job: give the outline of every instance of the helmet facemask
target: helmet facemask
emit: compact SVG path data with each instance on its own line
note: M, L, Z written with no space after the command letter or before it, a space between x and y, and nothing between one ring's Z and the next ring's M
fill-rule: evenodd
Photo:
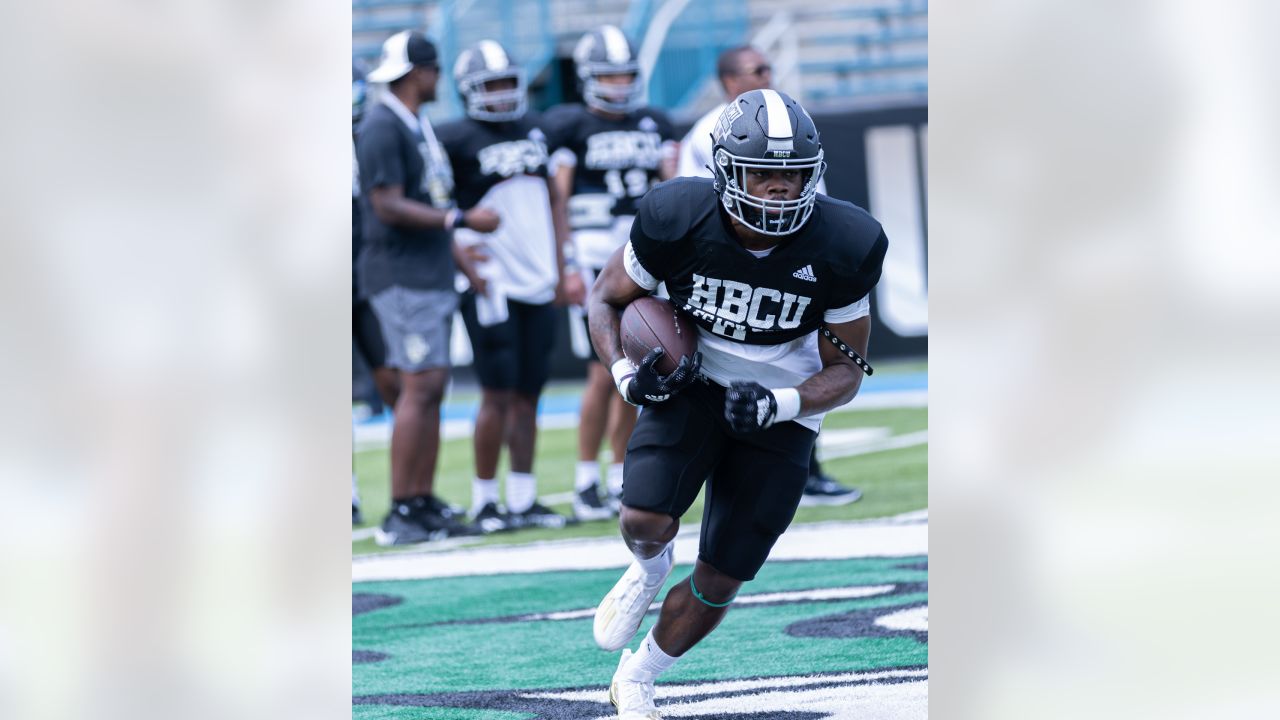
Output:
M723 147L716 147L714 155L714 186L726 211L746 226L764 235L781 236L793 233L802 228L812 213L816 195L816 188L826 169L823 150L819 148L815 158L748 158L733 154ZM753 170L773 171L792 170L808 174L799 198L792 200L774 200L757 197L747 193L747 174Z
M637 110L643 105L645 88L640 76L639 65L635 62L624 63L579 63L578 74L583 83L583 100L589 107L612 113L624 114ZM633 74L633 81L625 84L606 83L601 80L600 76Z
M473 72L458 80L458 89L465 99L467 115L473 119L494 122L510 121L522 117L527 109L527 98L525 74L522 68L508 67L503 69ZM486 90L485 85L493 80L515 80L516 86L510 89Z

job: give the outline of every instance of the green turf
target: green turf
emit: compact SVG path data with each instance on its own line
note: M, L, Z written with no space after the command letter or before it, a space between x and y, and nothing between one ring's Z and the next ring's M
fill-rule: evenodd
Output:
M356 696L449 693L607 685L617 662L617 654L599 651L592 640L590 617L569 620L515 619L510 616L591 607L618 576L615 569L355 583L353 591L396 596L402 603L354 616L352 623L352 647L386 654L385 659L352 667ZM786 630L797 623L833 618L832 630L848 626L837 618L856 611L889 613L927 601L927 594L909 584L926 582L927 571L914 566L925 558L919 557L777 562L766 564L755 581L744 586L742 598L757 594L855 586L896 585L901 589L871 597L834 601L793 600L775 605L737 605L717 630L662 678L668 682L720 680L743 677L795 675L797 658L804 658L804 673L827 673L918 666L928 663L928 646L918 635L864 629L845 636L828 632L815 636L792 635ZM388 714L353 717L418 718L418 709L376 705ZM666 587L685 581L690 566L678 565ZM642 637L657 616L650 614L636 634Z
M843 482L855 485L865 493L861 501L840 507L803 507L798 510L795 523L888 516L927 507L927 444L831 460L824 463L824 470ZM575 460L576 434L572 429L541 431L535 465L541 495L572 490ZM357 452L355 460L367 526L378 523L389 502L389 458L386 449ZM471 441L462 439L443 442L436 491L451 503L469 505L473 463ZM926 409L892 409L834 413L827 418L826 428L888 427L894 435L923 430L927 425ZM518 543L541 540L617 535L615 521L600 521L572 526L560 530L530 529L493 535L481 539L479 544ZM353 553L395 551L378 547L371 538L352 543ZM700 521L702 504L700 496L682 522L688 524ZM557 511L569 513L568 503L553 506Z
M489 710L475 710L433 707L424 708L366 705L352 705L352 720L525 720L536 716L525 713L517 713Z
M794 523L883 517L927 507L927 444L824 461L824 471L845 483L858 487L865 495L860 501L841 507L800 507ZM534 464L541 496L572 490L576 459L576 429L541 430ZM365 528L380 523L389 504L389 457L386 448L359 451L353 456L364 510ZM471 439L459 439L442 442L436 485L437 493L453 504L469 506L474 467ZM828 415L823 428L885 427L895 436L927 429L927 408L903 408L836 412ZM478 539L477 545L508 544L582 537L617 536L616 520L577 524L558 530L536 528L497 534ZM395 552L404 548L379 548L371 538L353 542L352 554ZM926 370L925 363L898 363L877 369L877 375ZM580 393L580 385L568 383L548 387L547 395ZM701 495L682 521L687 525L699 522L703 505ZM450 402L478 403L478 393L452 392ZM569 503L552 505L558 511L570 515ZM505 473L505 455L498 474L501 479Z

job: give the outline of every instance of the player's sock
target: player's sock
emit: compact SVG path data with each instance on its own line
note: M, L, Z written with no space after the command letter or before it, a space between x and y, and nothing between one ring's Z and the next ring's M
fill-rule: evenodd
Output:
M628 679L639 682L653 682L659 674L669 669L679 660L679 656L670 656L659 647L651 628L639 647L621 670L621 674Z
M482 479L477 477L473 479L472 494L472 511L476 512L490 502L497 504L499 500L499 494L498 481L495 479Z
M666 576L673 562L673 542L667 545L663 550L652 558L642 558L636 557L636 561L646 574L646 584L652 587L653 583Z
M612 463L608 466L607 475L607 483L609 494L613 497L620 497L622 491L624 472L623 474L624 463Z
M599 482L599 464L595 461L579 461L576 466L575 479L575 491L579 492L590 487Z
M507 474L506 489L507 509L513 513L523 513L531 507L536 499L536 481L534 475L530 473L521 473L511 472Z

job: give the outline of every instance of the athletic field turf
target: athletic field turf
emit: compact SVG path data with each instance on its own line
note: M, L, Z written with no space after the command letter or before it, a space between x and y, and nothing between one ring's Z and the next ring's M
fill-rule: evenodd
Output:
M754 582L746 584L721 626L658 681L658 704L665 717L718 719L919 718L927 717L927 410L918 396L898 404L869 402L869 409L834 412L824 425L824 466L829 473L864 490L864 499L843 507L804 507ZM508 720L614 717L605 692L620 655L597 650L591 637L591 611L630 560L612 520L553 530L530 530L407 548L378 549L367 527L380 521L387 505L386 450L366 441L355 457L368 525L353 532L353 718ZM572 426L540 433L536 468L541 498L557 510L568 512L576 443ZM469 439L446 440L437 490L451 503L468 504L472 469ZM676 550L677 566L667 586L684 581L696 552L700 501L686 517ZM657 616L654 607L630 646L634 648Z

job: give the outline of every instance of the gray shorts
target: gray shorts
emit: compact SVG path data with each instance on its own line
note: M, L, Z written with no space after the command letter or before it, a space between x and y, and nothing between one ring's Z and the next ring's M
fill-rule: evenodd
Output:
M425 290L394 286L372 295L370 302L379 320L387 350L386 366L408 372L415 372L450 366L450 342L453 316L459 304L459 296L454 290Z

